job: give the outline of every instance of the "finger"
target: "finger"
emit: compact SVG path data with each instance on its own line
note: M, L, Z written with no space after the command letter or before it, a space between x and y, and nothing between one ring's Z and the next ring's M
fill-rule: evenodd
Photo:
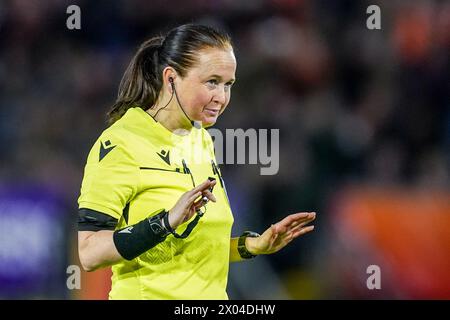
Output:
M309 220L311 220L315 219L316 215L316 212L309 212L309 213L296 216L293 217L295 217L294 221L299 222Z
M288 233L294 233L304 228L309 222L305 222L289 230Z
M310 212L312 213L309 213L305 216L303 215L299 217L290 223L289 228L295 227L296 226L305 222L309 222L314 220L316 217L316 213L314 212Z
M294 234L293 232L289 232L285 238L283 239L286 244L288 243L294 239Z
M201 184L197 186L188 192L193 194L200 191L201 192L202 192L212 187L216 184L216 183L215 179L214 181L206 180Z
M302 220L307 219L312 216L311 213L307 212L301 212L297 213L289 215L279 222L279 224L284 225L289 225L297 221L301 221Z
M194 202L194 205L196 208L197 209L205 205L210 200L214 202L216 202L216 198L215 197L211 192L207 191L206 191L201 194L201 197Z
M201 196L201 192L196 192L195 194L191 195L188 199L187 203L187 207L191 206L197 198Z
M210 182L208 181L206 181L204 182L190 190L188 193L190 194L194 194L198 192L203 192L203 191L208 189L210 185Z
M195 212L196 212L203 206L203 202L200 200L201 201L194 202L194 203L191 207L191 209Z
M309 226L298 230L294 232L293 233L293 238L297 238L298 236L303 235L314 230L314 224L313 226Z
M185 214L183 220L183 222L185 222L191 219L196 213L197 212L194 206L195 205L191 205L191 206L186 209L188 210L185 210Z
M293 238L291 239L293 239L314 229L314 226L309 226L305 228L304 225L308 222L306 222L299 225L282 235L282 239L284 240L288 239L292 236Z
M300 222L294 222L288 229L288 231L295 231L306 225L311 222L316 218L314 217L306 220L304 220Z
M310 215L310 212L300 212L292 214L291 214L286 217L285 219L287 220L294 221L299 219L306 218Z
M210 187L211 189L216 185L217 181L215 180L207 180L210 181Z
M292 238L294 234L298 229L296 231L290 230L281 235L281 239L284 241L285 241Z
M194 202L194 203L192 207L195 212L196 212L202 208L203 206L204 208L205 202L204 203L203 199L198 200L200 201Z
M210 200L214 202L216 202L216 199L212 192L211 192L208 190L207 190L202 193L203 197L205 197Z

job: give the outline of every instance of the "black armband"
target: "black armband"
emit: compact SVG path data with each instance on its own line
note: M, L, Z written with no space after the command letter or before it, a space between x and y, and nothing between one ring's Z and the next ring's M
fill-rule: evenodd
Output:
M114 230L118 222L118 220L104 213L100 212L90 209L84 208L80 208L78 215L78 231L91 231L110 230Z
M113 235L114 244L121 256L127 260L132 260L165 240L165 239L170 232L166 229L162 223L163 216L168 213L163 209L161 212L150 218L147 218L134 225L115 231Z

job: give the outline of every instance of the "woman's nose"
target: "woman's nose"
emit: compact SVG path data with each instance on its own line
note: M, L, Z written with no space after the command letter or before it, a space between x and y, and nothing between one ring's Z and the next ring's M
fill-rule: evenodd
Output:
M213 97L213 101L218 103L223 104L226 102L226 90L225 86L219 86L216 90L214 95Z

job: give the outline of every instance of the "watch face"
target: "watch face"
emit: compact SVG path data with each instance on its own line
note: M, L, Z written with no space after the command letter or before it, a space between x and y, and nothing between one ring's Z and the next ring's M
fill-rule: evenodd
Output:
M258 237L261 235L257 233L252 231L246 231L242 234L249 237Z

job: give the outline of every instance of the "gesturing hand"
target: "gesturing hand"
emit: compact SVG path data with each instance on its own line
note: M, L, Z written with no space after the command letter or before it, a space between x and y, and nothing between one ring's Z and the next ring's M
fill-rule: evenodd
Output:
M184 193L179 199L172 209L169 210L169 223L172 229L176 229L182 223L189 220L196 212L200 208L205 204L202 199L206 196L210 201L216 202L216 199L213 194L208 189L213 188L216 183L215 179L214 181L206 180L206 181L189 191ZM201 199L195 201L195 200L201 196Z
M307 224L315 219L316 213L314 212L303 212L292 214L268 228L259 238L246 238L246 245L249 251L254 254L270 254L279 251L294 239L313 230L315 226L305 226Z

